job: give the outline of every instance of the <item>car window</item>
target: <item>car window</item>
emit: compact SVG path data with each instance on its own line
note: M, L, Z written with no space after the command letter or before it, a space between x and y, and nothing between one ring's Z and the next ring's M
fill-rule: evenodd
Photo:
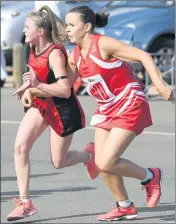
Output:
M141 7L139 6L146 7L168 7L173 5L174 4L174 0L158 0L146 1L142 0L134 1L125 0L117 1L114 0L112 1L106 5L110 7L116 7L114 6L121 7Z
M9 5L10 4L14 3L14 1L1 1L1 6Z

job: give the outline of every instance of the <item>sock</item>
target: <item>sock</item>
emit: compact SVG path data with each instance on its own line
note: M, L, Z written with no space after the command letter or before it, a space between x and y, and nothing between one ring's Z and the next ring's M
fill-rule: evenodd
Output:
M146 176L141 182L141 184L145 184L152 179L153 179L153 175L154 176L152 172L147 168L146 167L146 172L147 172Z
M119 201L115 204L117 205L117 204L121 207L127 208L131 206L131 204L132 204L130 200L128 199L129 200Z
M89 160L88 160L89 162L92 158L92 154L91 153L87 153L89 154Z
M21 199L21 201L26 203L27 202L31 199Z
M116 201L116 206L119 207L120 207L118 201Z

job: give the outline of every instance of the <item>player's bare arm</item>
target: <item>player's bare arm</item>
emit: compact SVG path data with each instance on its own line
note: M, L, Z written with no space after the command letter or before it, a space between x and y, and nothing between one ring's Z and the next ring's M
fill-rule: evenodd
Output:
M68 82L67 84L68 80L69 82L70 87L72 87L79 76L79 74L76 65L74 63L73 54L70 54L68 59L68 63L66 69L66 73L65 71L65 67L63 67L63 64L65 64L64 57L61 65L62 65L61 69L61 73L59 74L64 74L65 77L67 72L68 79L61 79L59 82L55 83L49 85L53 87L51 88L58 88L58 85L62 86L61 87L61 89L66 86L68 86ZM34 88L30 88L27 90L32 96L41 97L52 97L53 95L43 90L43 92L41 89L33 87ZM55 66L57 71L55 72L59 73L59 70L57 66ZM51 67L53 70L52 64ZM59 56L58 54L57 57ZM52 62L52 57L51 60ZM58 75L57 77L59 77ZM31 69L30 70L31 72Z
M57 49L54 49L51 53L49 57L49 62L50 66L54 73L55 77L57 81L56 83L50 84L40 83L37 87L37 89L47 93L49 97L50 96L54 96L67 98L69 97L71 92L68 78L65 66L66 62L65 57L61 50Z
M159 70L155 64L150 54L137 48L128 45L116 39L108 37L102 37L99 42L100 48L102 48L105 53L110 56L121 59L125 61L129 61L142 63L147 72L151 78L152 81L159 93L166 99L170 99L171 94L171 90L165 86L161 75Z
M67 72L70 84L71 88L72 87L79 76L79 73L74 61L73 52L71 53L70 54L68 58L67 71Z

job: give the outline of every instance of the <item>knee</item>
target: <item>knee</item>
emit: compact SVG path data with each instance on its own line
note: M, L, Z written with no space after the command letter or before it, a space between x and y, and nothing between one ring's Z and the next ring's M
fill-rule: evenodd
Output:
M103 159L100 158L95 161L96 165L100 172L109 173L111 173L114 167L118 168L118 161L114 162L116 161L109 160L111 161Z
M14 147L14 151L15 155L27 155L29 152L29 146L28 148L27 144L23 143L15 143Z
M95 160L96 165L100 172L107 172L108 173L111 169L111 168L107 161L99 159Z
M110 167L105 163L98 163L97 166L100 172L109 173L110 173L111 167Z
M68 154L69 153L60 153L62 154L57 155L59 154L55 155L51 154L51 163L55 169L59 169L63 168L67 166Z

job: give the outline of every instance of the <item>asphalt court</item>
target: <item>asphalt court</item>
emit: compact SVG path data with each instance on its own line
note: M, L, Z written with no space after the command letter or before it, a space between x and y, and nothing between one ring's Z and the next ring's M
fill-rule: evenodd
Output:
M31 152L31 182L30 186L31 192L31 197L38 211L36 215L18 222L23 223L97 223L96 216L111 209L114 203L114 199L103 183L101 176L93 181L88 178L83 165L81 164L68 168L57 170L53 168L50 162L49 141L49 134L47 129L46 131L35 144ZM161 100L152 100L150 103L154 126L146 129L144 133L138 137L134 141L125 153L123 157L131 160L145 167L152 167L158 166L162 168L164 173L163 188L163 195L160 203L158 207L154 209L148 209L145 204L145 195L141 188L139 181L125 178L125 184L131 200L135 203L138 213L138 219L131 221L120 221L120 223L175 223L175 127L175 104ZM15 89L11 88L3 88L1 91L1 223L6 223L6 216L14 207L14 203L10 200L18 194L13 159L13 145L19 123L23 116L23 106L12 95ZM82 150L87 142L93 141L94 131L89 124L92 115L96 107L94 100L87 96L81 96L79 99L85 111L86 117L86 128L75 133L70 150Z

